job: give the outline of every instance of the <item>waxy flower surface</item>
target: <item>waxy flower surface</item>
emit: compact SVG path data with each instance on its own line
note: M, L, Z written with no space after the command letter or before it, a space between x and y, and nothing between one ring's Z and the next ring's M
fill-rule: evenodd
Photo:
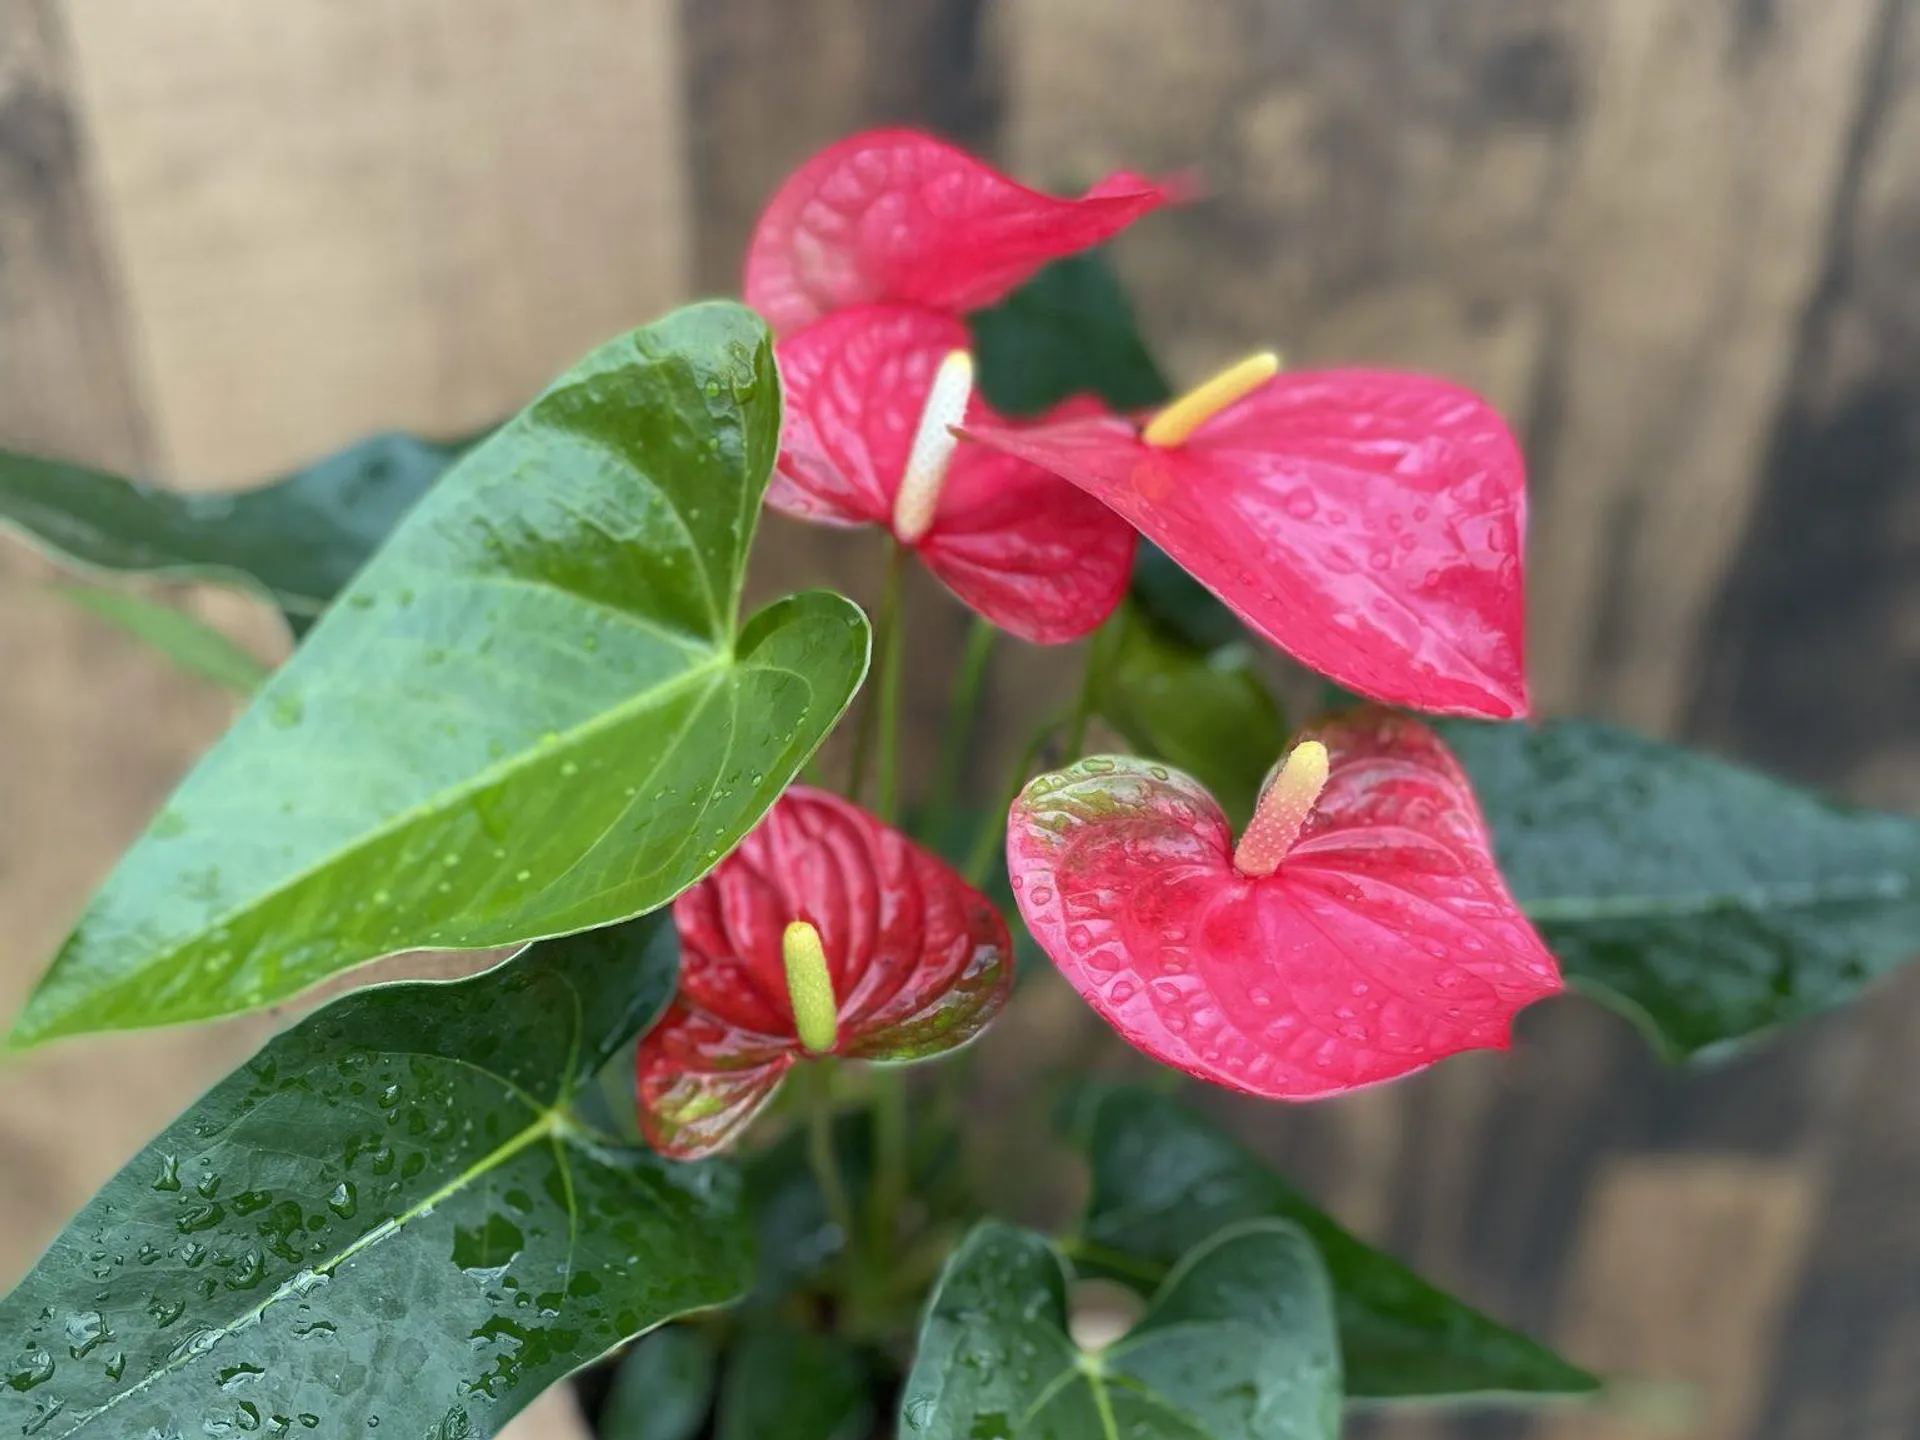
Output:
M1176 198L1176 190L1130 173L1115 173L1077 199L1050 196L1021 185L970 154L920 132L891 128L857 134L828 147L796 170L772 196L757 222L747 255L744 298L781 336L841 308L888 301L956 314L993 304L1032 276L1048 261L1103 243L1142 216Z
M778 473L766 499L770 507L798 518L835 525L880 525L913 550L959 599L997 626L1033 643L1062 643L1097 629L1123 594L1137 538L1125 520L1045 469L975 446L956 454L951 427L966 423L1005 425L974 398L965 311L998 301L1049 261L1099 243L1173 197L1167 188L1125 173L1111 177L1077 201L1033 191L962 151L917 131L881 130L848 137L801 166L769 200L749 245L744 296L775 328L786 411ZM1062 414L1104 413L1091 400Z
M1134 530L1099 501L1037 466L978 445L958 446L950 427L963 422L1002 424L972 393L965 324L954 316L919 308L875 305L837 312L777 345L787 411L779 467L766 496L770 507L798 518L839 525L875 524L891 529L959 599L1003 629L1037 645L1070 641L1093 630L1112 612L1126 589L1137 539ZM1102 413L1095 401L1060 406L1053 418Z
M1463 773L1435 734L1414 720L1366 710L1329 724L1297 747L1264 794L1258 812L1237 846L1219 806L1196 781L1134 757L1093 757L1029 783L1010 814L1007 861L1021 912L1038 943L1077 990L1130 1043L1151 1057L1228 1088L1271 1098L1310 1099L1392 1079L1462 1050L1506 1046L1514 1013L1562 988L1556 965L1509 895L1492 859L1488 834Z
M1022 429L969 421L967 436L1066 478L1122 516L1231 608L1248 627L1319 673L1370 699L1438 713L1507 718L1525 715L1522 552L1526 503L1524 463L1507 427L1485 401L1449 383L1416 375L1360 370L1278 373L1271 357L1257 357L1204 385L1141 428L1115 416L1082 415Z
M1013 982L1008 931L996 909L943 862L857 807L824 791L793 786L733 854L673 903L682 950L680 988L665 1014L642 1040L635 1060L639 1117L646 1139L662 1154L685 1160L713 1153L732 1141L771 1098L791 1066L812 1054L877 1061L918 1059L956 1047L977 1033L1004 1002Z

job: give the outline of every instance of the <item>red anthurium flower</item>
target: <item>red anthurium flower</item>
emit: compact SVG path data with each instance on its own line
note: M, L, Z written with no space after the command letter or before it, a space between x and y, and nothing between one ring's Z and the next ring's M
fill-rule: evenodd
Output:
M1524 462L1507 427L1483 400L1451 384L1420 376L1358 370L1276 374L1278 360L1264 355L1229 370L1169 407L1141 430L1115 417L1085 416L1021 430L968 421L967 436L1065 477L1124 517L1272 643L1349 689L1376 700L1434 712L1504 718L1525 715L1522 560L1525 508Z
M1046 262L1096 245L1175 197L1173 189L1125 172L1112 175L1077 200L1047 196L1021 185L965 152L919 132L891 129L856 134L824 150L793 173L773 195L758 222L748 249L744 299L782 335L837 309L870 302L897 302L959 313L994 303L1036 273Z
M683 1160L714 1153L735 1138L774 1094L789 1068L810 1054L879 1061L917 1059L957 1047L979 1032L1004 1002L1013 982L1007 926L990 902L940 860L857 807L826 792L791 787L736 851L673 904L683 954L679 992L637 1051L638 1112L645 1137L660 1153Z
M965 324L951 315L915 307L870 305L840 311L777 343L786 409L779 468L766 496L769 506L798 518L833 524L877 524L890 528L961 600L995 624L1035 644L1063 643L1092 631L1112 612L1126 589L1136 542L1134 529L1097 500L1039 467L980 446L958 447L950 427L964 420L1003 425L972 393ZM1052 418L1105 413L1089 399L1062 406Z
M1216 802L1189 777L1134 758L1094 757L1030 783L1009 816L1008 861L1021 912L1037 941L1082 996L1137 1049L1201 1078L1246 1093L1293 1100L1327 1096L1400 1076L1460 1050L1506 1046L1513 1013L1561 988L1557 967L1501 882L1469 783L1438 737L1415 720L1359 711L1301 742L1272 781L1237 847Z

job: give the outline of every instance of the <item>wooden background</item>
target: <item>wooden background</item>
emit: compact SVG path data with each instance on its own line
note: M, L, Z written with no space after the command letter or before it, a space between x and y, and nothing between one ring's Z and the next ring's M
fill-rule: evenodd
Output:
M1547 711L1596 713L1711 746L1889 807L1920 804L1920 7L1897 0L273 0L0 0L0 439L200 486L249 480L384 425L453 431L505 413L589 344L695 293L729 290L759 197L809 149L868 122L913 121L961 138L1037 181L1074 183L1111 167L1200 168L1209 198L1140 227L1118 254L1160 348L1181 379L1268 342L1298 361L1359 360L1433 367L1484 388L1524 432L1537 495L1530 559L1533 671ZM1534 1014L1512 1058L1468 1058L1385 1092L1311 1110L1234 1109L1235 1122L1363 1229L1459 1290L1630 1384L1595 1413L1362 1422L1368 1434L1813 1440L1920 1435L1920 982L1909 975L1857 1007L1712 1074L1663 1073L1618 1022L1573 1001ZM0 1009L10 1010L92 886L232 707L43 593L44 567L0 545ZM262 1034L263 1021L57 1049L0 1074L0 1285L145 1135ZM821 564L812 538L783 529L771 567L790 575ZM195 602L271 651L272 626L234 601ZM934 620L922 652L953 644L959 618ZM1016 687L1049 669L1028 657L1007 667Z

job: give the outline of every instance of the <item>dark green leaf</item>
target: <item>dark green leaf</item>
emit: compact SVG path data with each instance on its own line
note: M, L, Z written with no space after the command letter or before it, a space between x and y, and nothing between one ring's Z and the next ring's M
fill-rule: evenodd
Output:
M1164 761L1194 776L1216 797L1237 829L1251 817L1266 773L1284 752L1288 735L1280 710L1253 666L1249 647L1235 643L1208 652L1179 640L1131 604L1111 624L1117 627L1110 644L1104 638L1095 696L1096 709L1143 756Z
M831 1217L809 1161L805 1126L795 1126L771 1145L743 1160L746 1203L755 1227L760 1268L752 1301L763 1304L777 1301L814 1278L843 1251L847 1238ZM865 1193L874 1172L874 1128L871 1113L865 1109L835 1116L832 1131L840 1173L852 1194ZM916 1148L910 1158L909 1189L923 1199L950 1185L958 1158L953 1147L939 1142Z
M842 1340L763 1318L749 1325L729 1351L716 1417L715 1440L863 1440L870 1434L875 1414L870 1368L861 1352Z
M1068 1336L1067 1277L1060 1256L1043 1237L992 1221L979 1226L952 1256L932 1297L903 1399L901 1436L933 1440L1292 1440L1337 1436L1340 1423L1340 1363L1325 1275L1307 1237L1284 1221L1257 1221L1215 1234L1181 1260L1161 1285L1140 1322L1121 1339L1092 1355L1079 1350Z
M244 694L254 691L270 675L270 668L224 634L183 611L126 591L71 584L53 585L53 592L152 646L185 671Z
M832 1218L809 1163L805 1126L795 1126L772 1145L743 1161L745 1199L755 1228L760 1269L753 1299L759 1302L775 1301L806 1282L841 1253L847 1238ZM864 1112L835 1116L832 1133L841 1174L855 1194L864 1191L873 1167L872 1123Z
M1394 1259L1362 1243L1218 1129L1169 1098L1142 1088L1090 1090L1073 1127L1091 1166L1092 1186L1079 1260L1082 1268L1140 1287L1158 1280L1179 1257L1221 1228L1264 1216L1290 1220L1313 1239L1332 1279L1349 1395L1374 1398L1455 1396L1486 1392L1578 1393L1596 1388L1593 1377L1439 1291Z
M1143 538L1137 550L1129 590L1131 601L1169 637L1202 651L1211 651L1249 640L1249 633L1231 611L1161 550Z
M780 601L735 630L743 566L779 436L779 392L765 327L738 305L694 306L596 351L448 474L418 506L221 743L206 756L104 886L29 1002L15 1044L81 1031L184 1021L269 1004L364 960L409 947L480 949L604 924L657 907L696 879L757 822L845 708L867 665L867 622L851 601L819 591Z
M639 1340L621 1362L595 1427L601 1440L694 1440L701 1432L712 1404L717 1372L715 1349L711 1336L701 1330L685 1326L667 1326Z
M435 443L388 434L372 438L263 487L237 492L179 493L63 462L0 451L0 523L9 523L62 559L85 567L206 579L259 591L274 601L299 633L325 608L433 482L472 442Z
M1448 722L1441 729L1469 772L1495 836L1498 859L1514 894L1545 936L1571 983L1619 1005L1671 1055L1687 1057L1841 1005L1886 971L1920 953L1920 821L1833 804L1758 774L1593 722L1555 722L1534 726Z
M971 317L980 389L990 404L1008 415L1035 415L1076 394L1093 394L1120 411L1159 405L1170 397L1170 390L1142 340L1125 292L1103 253L1091 252L1054 261L1004 302Z
M8 1385L0 1388L0 1432L66 1436L295 1435L483 1437L558 1379L641 1331L685 1311L729 1302L751 1282L750 1239L729 1169L674 1165L584 1131L566 1106L599 1065L662 1007L674 984L676 940L666 917L539 945L489 974L459 983L384 986L339 1000L267 1046L170 1126L93 1199L0 1309Z

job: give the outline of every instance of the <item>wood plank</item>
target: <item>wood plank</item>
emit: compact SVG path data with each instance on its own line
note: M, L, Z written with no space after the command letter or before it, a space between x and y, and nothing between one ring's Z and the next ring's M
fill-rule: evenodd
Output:
M1585 7L1567 0L1468 0L1443 6L1409 6L1389 0L1229 0L1144 10L1089 0L1007 0L1008 155L1026 175L1073 184L1120 166L1165 171L1198 168L1206 198L1190 207L1150 218L1120 243L1122 267L1171 369L1192 378L1251 348L1278 343L1296 365L1364 360L1441 370L1481 387L1514 418L1525 420L1556 277L1552 232L1589 80L1580 19Z
M1912 422L1920 386L1920 275L1913 263L1915 222L1920 202L1920 20L1911 7L1891 4L1874 48L1875 66L1856 127L1820 288L1809 307L1796 345L1792 382L1764 461L1754 530L1718 606L1712 633L1712 660L1693 696L1692 724L1722 746L1760 762L1920 811L1920 740L1912 718L1920 712L1920 432Z
M49 568L9 539L0 548L0 785L0 1015L11 1016L91 888L160 802L173 779L229 720L234 703L45 592ZM46 449L102 464L136 467L144 460L146 427L137 378L126 358L120 304L97 217L59 14L46 0L0 0L0 444ZM8 1287L71 1212L174 1112L251 1047L264 1025L65 1045L12 1062L1 1072L0 1149L8 1184L0 1187L0 1288Z
M239 0L191 0L158 8L138 0L75 0L69 7L76 61L153 406L160 459L168 471L195 484L249 480L382 427L458 431L509 413L592 343L660 314L688 292L688 256L674 21L669 0L551 0L534 8L508 0L292 0L266 7Z
M1734 0L1618 0L1591 10L1596 29L1591 112L1556 235L1566 263L1557 303L1559 339L1540 382L1553 418L1534 453L1547 478L1539 502L1531 654L1536 689L1550 705L1599 710L1661 733L1682 720L1699 662L1698 631L1747 525L1757 468L1790 367L1799 319L1816 283L1880 7L1793 0L1757 7Z
M99 234L82 160L82 117L70 97L66 38L54 0L0 0L0 444L90 459L106 465L133 466L147 458L144 418L135 377L126 361L117 280Z
M789 170L820 147L857 130L880 124L907 124L929 129L991 151L998 112L997 75L987 51L984 0L682 0L681 21L688 67L688 133L699 286L737 294L746 239L762 202Z
M1803 1165L1712 1154L1624 1158L1608 1166L1585 1203L1586 1217L1573 1261L1565 1341L1590 1364L1620 1381L1619 1392L1609 1403L1541 1425L1542 1440L1632 1440L1658 1428L1702 1440L1742 1440L1773 1383L1769 1360L1806 1247L1818 1200L1819 1177ZM1836 1427L1829 1435L1865 1433Z

